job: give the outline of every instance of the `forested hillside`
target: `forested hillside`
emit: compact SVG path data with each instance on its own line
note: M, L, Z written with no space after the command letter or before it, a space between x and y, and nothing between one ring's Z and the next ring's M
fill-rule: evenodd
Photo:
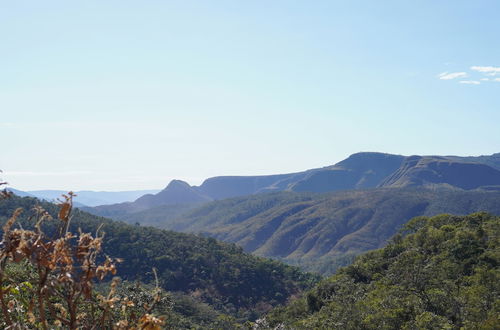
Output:
M260 329L274 328L279 325L281 329L498 329L500 310L500 218L483 213L466 216L439 215L431 218L418 217L406 224L403 231L392 239L391 243L384 248L367 253L357 258L353 264L340 270L336 275L323 281L312 290L283 308L274 309L261 324Z
M353 256L366 251L382 247L399 228L415 216L431 216L443 213L462 215L480 211L486 211L500 215L500 192L450 190L446 189L379 188L323 194L283 192L267 194L261 194L212 202L178 216L163 217L160 209L140 213L140 217L131 217L129 221L139 221L143 219L158 226L178 231L200 233L242 246L246 251L263 256L279 258L289 263L298 264L305 268L328 274L333 272L337 266L350 262Z
M75 233L79 228L84 232L95 233L98 229L106 234L103 246L104 253L114 258L121 258L125 261L118 266L118 275L127 280L138 280L147 283L153 279L152 268L157 268L161 287L170 291L178 291L188 294L198 301L206 303L218 310L238 317L242 320L254 318L274 305L285 302L292 295L296 294L313 283L318 277L302 273L298 268L288 266L279 262L246 254L241 248L233 244L221 243L212 238L205 238L189 234L178 233L149 227L133 226L99 217L75 209L70 228ZM0 201L0 222L4 223L19 206L24 209L19 222L26 228L31 228L35 224L28 219L35 205L40 205L52 215L58 214L56 205L28 198L14 197ZM55 229L54 225L47 223L47 233Z

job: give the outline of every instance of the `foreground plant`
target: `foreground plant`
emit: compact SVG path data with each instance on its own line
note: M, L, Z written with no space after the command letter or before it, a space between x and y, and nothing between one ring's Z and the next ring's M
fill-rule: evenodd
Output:
M158 284L154 290L152 302L137 307L131 298L117 294L118 278L113 278L107 295L99 294L94 290L95 280L101 281L116 274L116 266L121 260L100 256L103 235L99 236L99 230L94 235L81 232L75 234L68 231L71 218L72 200L75 195L70 192L59 205L56 230L50 235L45 233L42 227L44 223L54 221L50 214L39 206L34 208L34 215L30 218L34 223L34 230L23 229L21 225L16 226L16 221L23 210L18 208L3 227L3 237L0 243L0 304L2 317L0 321L3 328L12 329L38 328L43 329L63 328L76 329L160 329L164 322L164 318L152 315L153 308L161 299ZM21 280L12 276L12 270L20 267L26 278ZM0 198L9 198L8 194L4 192Z

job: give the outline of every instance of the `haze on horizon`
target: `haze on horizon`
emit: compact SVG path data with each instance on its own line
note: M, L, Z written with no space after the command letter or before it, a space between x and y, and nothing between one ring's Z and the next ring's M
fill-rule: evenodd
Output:
M109 191L163 188L174 177L197 185L210 176L289 173L333 164L358 151L375 151L407 155L485 155L500 152L500 45L495 42L500 34L499 1L367 1L253 1L248 3L225 1L201 3L190 1L88 1L77 3L32 0L0 3L0 101L1 177L17 189L105 190Z

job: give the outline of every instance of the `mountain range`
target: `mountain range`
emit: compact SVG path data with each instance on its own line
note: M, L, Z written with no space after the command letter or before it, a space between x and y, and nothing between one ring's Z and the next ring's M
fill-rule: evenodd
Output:
M184 203L158 205L146 204L143 210L122 215L130 220L186 232L180 233L139 225L134 226L92 215L75 209L70 225L70 231L105 232L103 248L107 256L124 258L125 262L119 265L120 276L126 281L150 282L153 278L151 268L157 268L159 285L168 291L177 291L171 297L177 319L171 318L173 328L209 328L225 320L223 328L237 328L241 324L258 318L274 325L285 324L307 328L330 328L332 316L338 324L368 324L375 316L382 320L376 324L393 323L394 317L386 312L388 305L391 313L400 313L402 304L413 314L410 318L398 317L398 321L424 328L437 324L435 319L429 319L430 311L439 315L439 327L456 322L457 302L468 301L461 308L467 308L470 322L495 322L491 303L498 294L495 278L498 274L497 247L498 218L482 213L464 217L441 215L431 219L424 217L448 212L455 215L486 211L500 215L500 193L495 182L496 169L483 163L461 162L435 157L431 160L409 157L395 171L383 179L382 187L363 187L361 183L354 189L325 192L282 191L266 192L209 201L204 198L186 201L182 193L193 188L180 181L173 181L167 191L137 199L144 203L165 196ZM31 213L41 207L55 218L59 210L55 205L32 198L12 196L0 202L0 224L4 223L20 206L25 210L18 218L23 228L34 228ZM319 278L298 269L258 256L267 256L329 275L367 250L373 251L360 257L350 266L341 270L333 277L324 280L311 291L301 294ZM47 220L43 229L50 237L55 229L53 221ZM455 167L469 175L463 180L457 180ZM463 283L472 289L453 290L458 283ZM492 293L488 304L484 305L485 289ZM263 319L262 314L285 302L289 306L275 308ZM409 239L401 237L409 231L419 231ZM453 299L443 300L446 293L453 292ZM393 305L379 304L380 298ZM365 173L364 178L377 176ZM388 245L384 250L372 250Z
M265 176L231 177L216 177L207 179L201 186L191 186L183 181L173 180L162 192L143 196L133 202L86 208L91 213L125 221L185 232L198 233L242 246L247 251L259 255L281 259L289 263L298 264L309 270L330 274L339 266L351 261L354 256L365 251L382 247L387 241L402 225L415 216L431 216L442 213L458 214L463 215L479 211L486 211L500 215L500 154L476 157L438 156L405 156L377 153L357 153L334 165L297 173Z
M448 156L405 156L371 152L360 152L352 155L346 159L331 166L294 173L262 176L219 176L206 179L200 186L191 186L187 183L179 180L174 180L168 184L166 188L156 194L145 195L132 202L127 202L116 205L99 206L93 210L86 210L99 215L114 216L137 212L163 205L186 204L194 204L240 196L279 191L310 192L329 192L345 190L387 187L440 187L469 190L475 189L490 190L500 190L500 152L489 156L470 157Z

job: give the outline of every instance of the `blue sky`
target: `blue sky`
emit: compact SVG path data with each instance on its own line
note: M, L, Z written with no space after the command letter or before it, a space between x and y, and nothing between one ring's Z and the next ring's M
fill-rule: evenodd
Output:
M47 1L6 1L0 3L0 125L2 178L18 189L125 190L162 187L175 177L197 185L205 178L217 175L247 175L291 172L332 164L358 151L377 151L401 154L443 154L476 155L500 152L500 1L425 0L369 1L87 1Z

